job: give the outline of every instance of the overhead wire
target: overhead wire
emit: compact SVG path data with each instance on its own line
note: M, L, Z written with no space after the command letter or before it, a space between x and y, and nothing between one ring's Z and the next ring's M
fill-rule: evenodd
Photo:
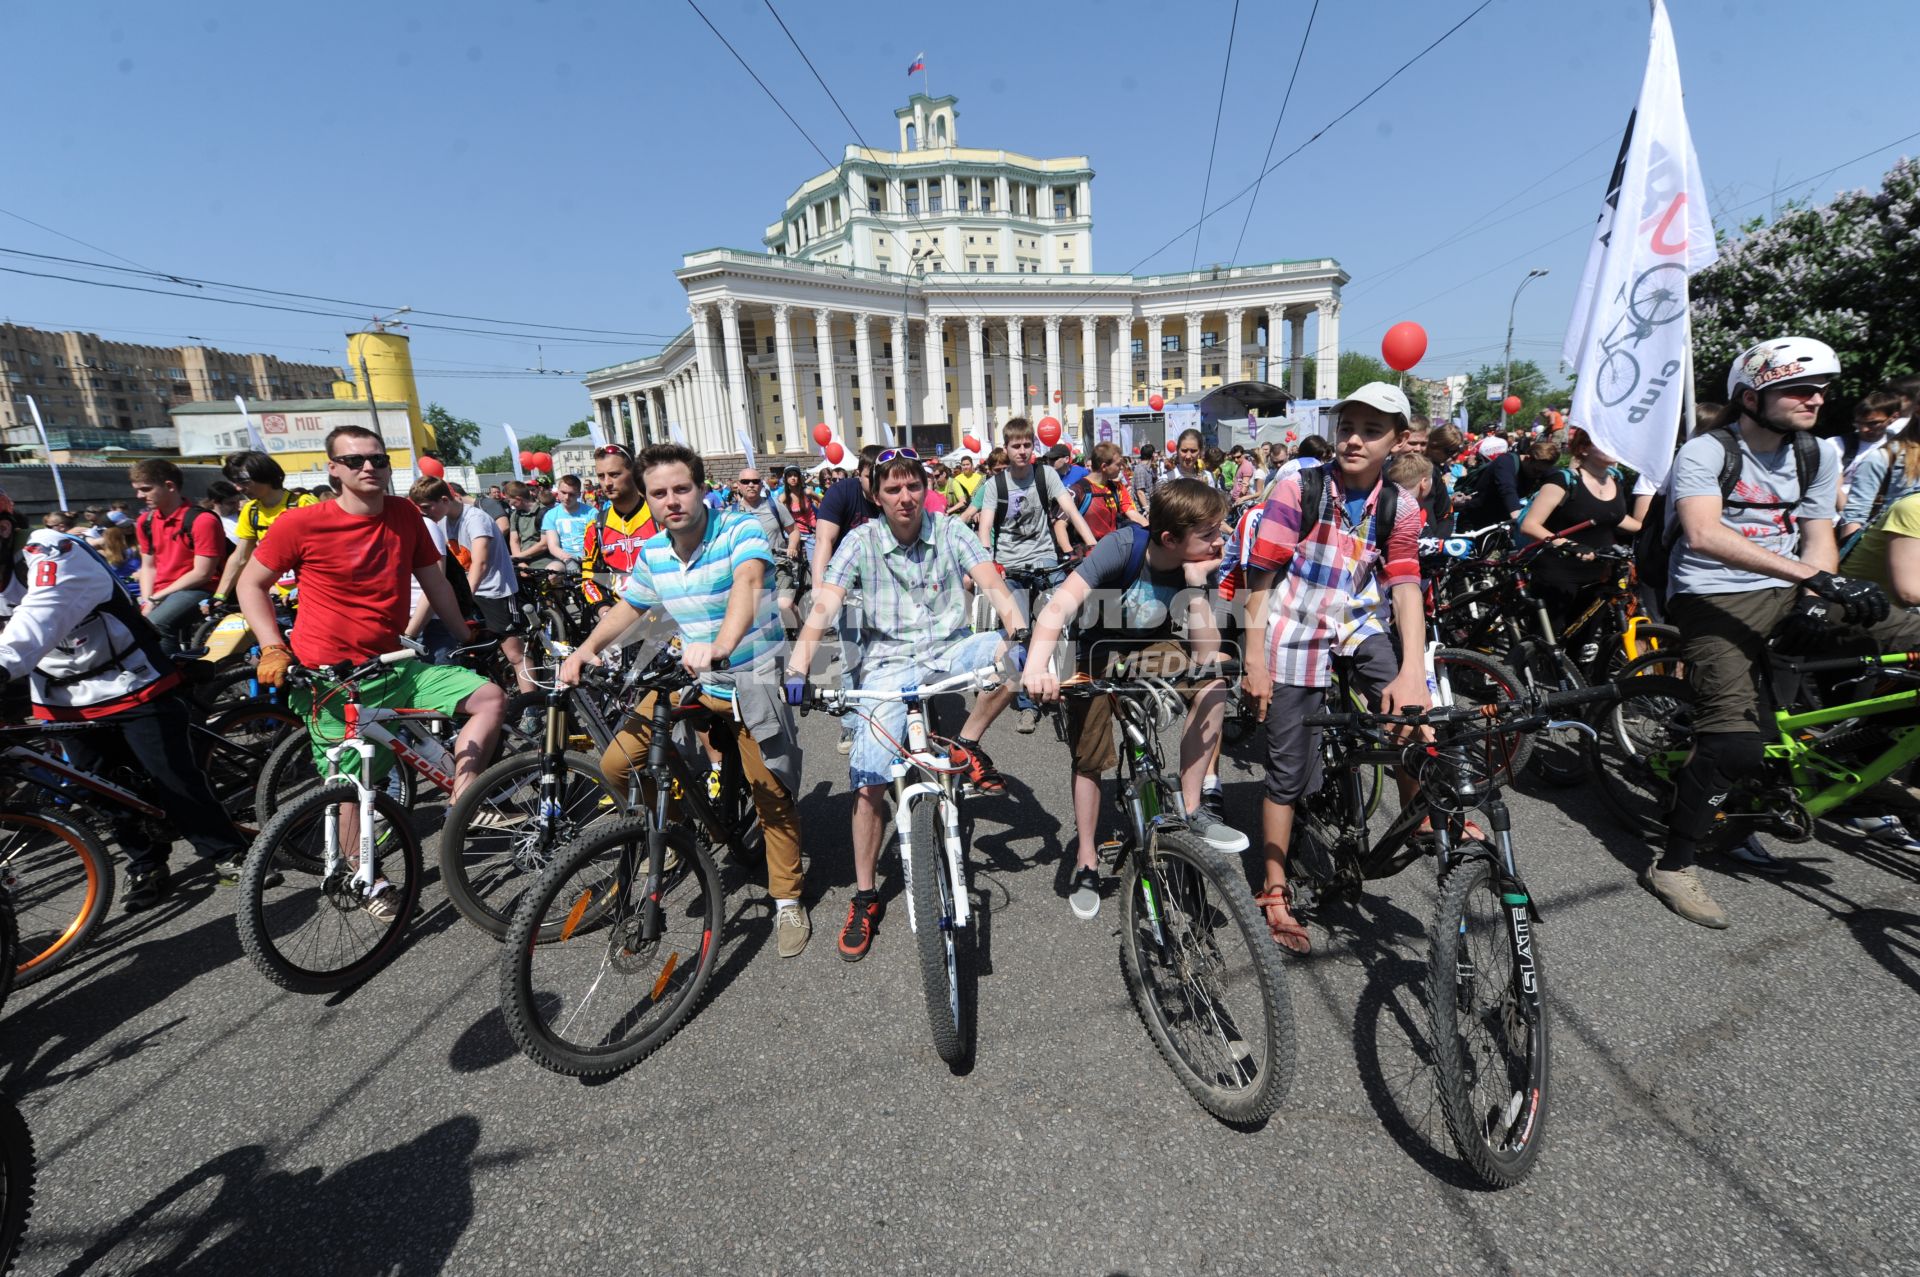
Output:
M1302 63L1320 1L1314 0L1304 30L1285 92L1262 161L1262 172L1255 182L1253 194L1248 203L1242 226L1233 251L1229 256L1229 262L1237 259L1264 181L1266 166L1270 160ZM1198 243L1198 236L1196 232L1196 248Z
M1240 0L1234 0L1216 108L1216 112L1200 204L1201 216L1194 233L1194 245L1188 273L1195 269L1202 237L1212 173L1214 165L1227 85L1229 80Z

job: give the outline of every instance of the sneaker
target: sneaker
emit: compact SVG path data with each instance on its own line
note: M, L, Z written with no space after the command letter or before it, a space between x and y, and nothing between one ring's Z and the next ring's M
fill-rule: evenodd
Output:
M1091 920L1099 915L1101 904L1101 879L1096 869L1088 867L1083 867L1076 870L1071 880L1071 889L1068 902L1075 916L1083 920Z
M1725 929L1730 925L1725 911L1707 892L1693 866L1671 871L1652 867L1641 875L1642 884L1678 915L1699 925L1714 929Z
M836 748L838 753L842 755L849 755L851 751L853 743L853 738L849 735L843 734L838 741Z
M1197 810L1189 821L1189 829L1216 850L1230 853L1243 851L1250 846L1250 838L1226 823L1221 806L1221 795L1217 790L1204 794Z
M1020 711L1016 724L1016 731L1022 734L1032 734L1036 731L1039 721L1039 711L1034 708L1028 708Z
M1873 842L1889 848L1911 853L1920 853L1920 839L1916 839L1899 817L1890 814L1875 816L1869 815L1841 819L1836 823L1861 835Z
M1764 848L1756 835L1749 835L1745 840L1724 847L1724 854L1744 867L1756 872L1773 875L1783 875L1790 871L1790 864L1774 856Z
M706 780L706 788L709 799L715 802L720 800L724 791L721 767L712 764L709 769Z
M362 907L369 916L381 922L390 923L398 919L400 915L400 893L389 884L383 882L376 884L376 893L367 899Z
M966 768L966 778L976 788L985 794L1000 794L1006 791L1005 780L981 745L976 743L969 745L957 745L952 761L957 766Z
M775 927L779 957L790 958L798 956L806 947L811 935L811 925L809 915L804 907L796 903L779 905L776 913Z
M881 905L877 894L856 893L849 907L849 912L838 941L839 952L844 960L850 962L857 961L865 957L871 944L874 930L881 913Z
M143 874L131 874L128 879L129 887L122 904L123 912L136 913L150 908L157 904L169 893L171 885L169 869L163 864Z
M244 871L244 859L239 856L215 863L214 868L218 884L222 886L230 886L237 885ZM269 888L276 887L284 883L284 877L279 871L269 869L265 875L263 886Z

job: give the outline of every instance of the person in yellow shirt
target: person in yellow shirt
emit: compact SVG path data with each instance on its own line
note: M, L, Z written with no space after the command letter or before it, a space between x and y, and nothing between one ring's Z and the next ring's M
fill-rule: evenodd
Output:
M1840 571L1848 577L1856 577L1876 583L1899 605L1910 608L1920 607L1920 492L1914 492L1893 502L1881 519L1864 532L1844 558Z
M223 474L247 497L239 509L234 551L229 557L207 609L210 615L231 610L231 589L270 525L289 509L312 505L316 500L310 495L289 493L284 487L284 470L266 452L240 451L228 454L223 461ZM276 591L283 595L293 586L290 575L276 584Z

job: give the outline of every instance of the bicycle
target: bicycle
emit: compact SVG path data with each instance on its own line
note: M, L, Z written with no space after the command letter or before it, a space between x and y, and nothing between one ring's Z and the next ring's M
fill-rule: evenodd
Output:
M810 690L802 703L802 713L815 707L840 717L861 705L904 704L907 714L903 741L884 738L896 753L889 770L893 788L894 817L908 909L935 1051L945 1063L957 1069L969 1062L976 1044L977 936L967 861L971 829L960 817L966 767L953 763L954 741L936 734L929 720L933 697L992 691L1005 683L1003 672L994 665L955 673L933 682L894 690L836 689ZM871 715L860 713L880 731Z
M670 1039L692 1014L709 985L720 946L725 890L709 848L723 846L745 855L757 828L740 817L744 788L732 732L718 729L711 734L721 753L725 796L716 804L672 736L674 726L719 727L714 714L695 699L676 704L675 695L698 686L681 664L677 642L635 669L625 685L645 703L650 732L642 791L651 807L639 814L595 822L569 843L517 902L505 939L499 985L502 1017L520 1050L544 1068L569 1076L605 1076L633 1066Z
M1114 794L1129 823L1105 844L1122 887L1120 950L1123 979L1148 1035L1182 1087L1207 1111L1231 1125L1254 1125L1272 1115L1286 1095L1294 1066L1294 1031L1278 948L1272 943L1244 877L1228 860L1189 831L1178 778L1167 771L1162 755L1160 722L1179 712L1180 695L1167 680L1126 678L1092 679L1077 674L1061 685L1063 696L1109 697L1122 738ZM1174 714L1158 711L1169 702Z
M1337 905L1357 901L1367 881L1393 876L1423 856L1435 856L1440 897L1431 929L1426 990L1440 1102L1453 1143L1475 1175L1490 1187L1508 1187L1527 1177L1540 1155L1549 1108L1549 1042L1537 938L1538 906L1519 874L1500 770L1487 765L1487 745L1543 725L1592 732L1591 725L1555 715L1618 694L1609 686L1550 693L1530 692L1513 704L1445 707L1387 715L1332 708L1307 716L1306 725L1323 729L1323 785L1299 805L1284 894L1290 909L1304 924ZM1371 835L1353 765L1367 762L1405 767L1421 782L1413 797L1377 841ZM1477 808L1493 827L1491 844L1467 819ZM1396 739L1425 728L1432 741Z
M35 1147L26 1121L10 1098L0 1098L0 1275L11 1271L31 1212L36 1171ZM0 888L0 1003L4 1002L13 985L13 973L18 962L18 934L11 893Z

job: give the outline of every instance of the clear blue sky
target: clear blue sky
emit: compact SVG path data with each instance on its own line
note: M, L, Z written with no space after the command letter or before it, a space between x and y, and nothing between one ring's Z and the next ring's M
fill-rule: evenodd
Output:
M144 266L268 288L514 320L668 335L685 326L684 295L670 275L684 252L719 244L753 249L794 185L827 167L682 0L295 4L71 1L0 7L0 39L13 53L0 92L9 132L0 247ZM1237 261L1333 255L1350 271L1342 345L1375 353L1386 325L1410 317L1432 334L1422 374L1438 376L1498 360L1512 288L1532 265L1551 269L1522 298L1515 352L1553 367L1601 190L1644 66L1649 11L1644 0L1496 0L1453 37L1266 180ZM959 95L962 141L1041 155L1086 153L1095 167L1095 270L1184 270L1196 255L1193 234L1155 251L1198 218L1233 0L978 1L961 7L775 0L868 142L891 145L894 110L921 81L904 68L924 48L935 92ZM1884 0L1671 0L1691 120L1719 224L1729 227L1784 200L1868 184L1920 139L1843 164L1920 128L1897 52L1920 47L1920 5ZM0 317L164 344L187 340L337 362L349 322L0 274ZM579 371L650 353L658 337L534 341L413 329L423 395L484 423L550 431L587 410L578 378L500 376L537 365ZM1477 0L1323 0L1273 158L1286 154L1476 6ZM1245 187L1259 171L1311 0L1242 0L1209 205ZM759 0L700 0L705 10L829 156L839 157L850 132ZM1241 235L1244 200L1207 221L1196 260L1227 261ZM102 273L0 257L0 265L110 278Z

